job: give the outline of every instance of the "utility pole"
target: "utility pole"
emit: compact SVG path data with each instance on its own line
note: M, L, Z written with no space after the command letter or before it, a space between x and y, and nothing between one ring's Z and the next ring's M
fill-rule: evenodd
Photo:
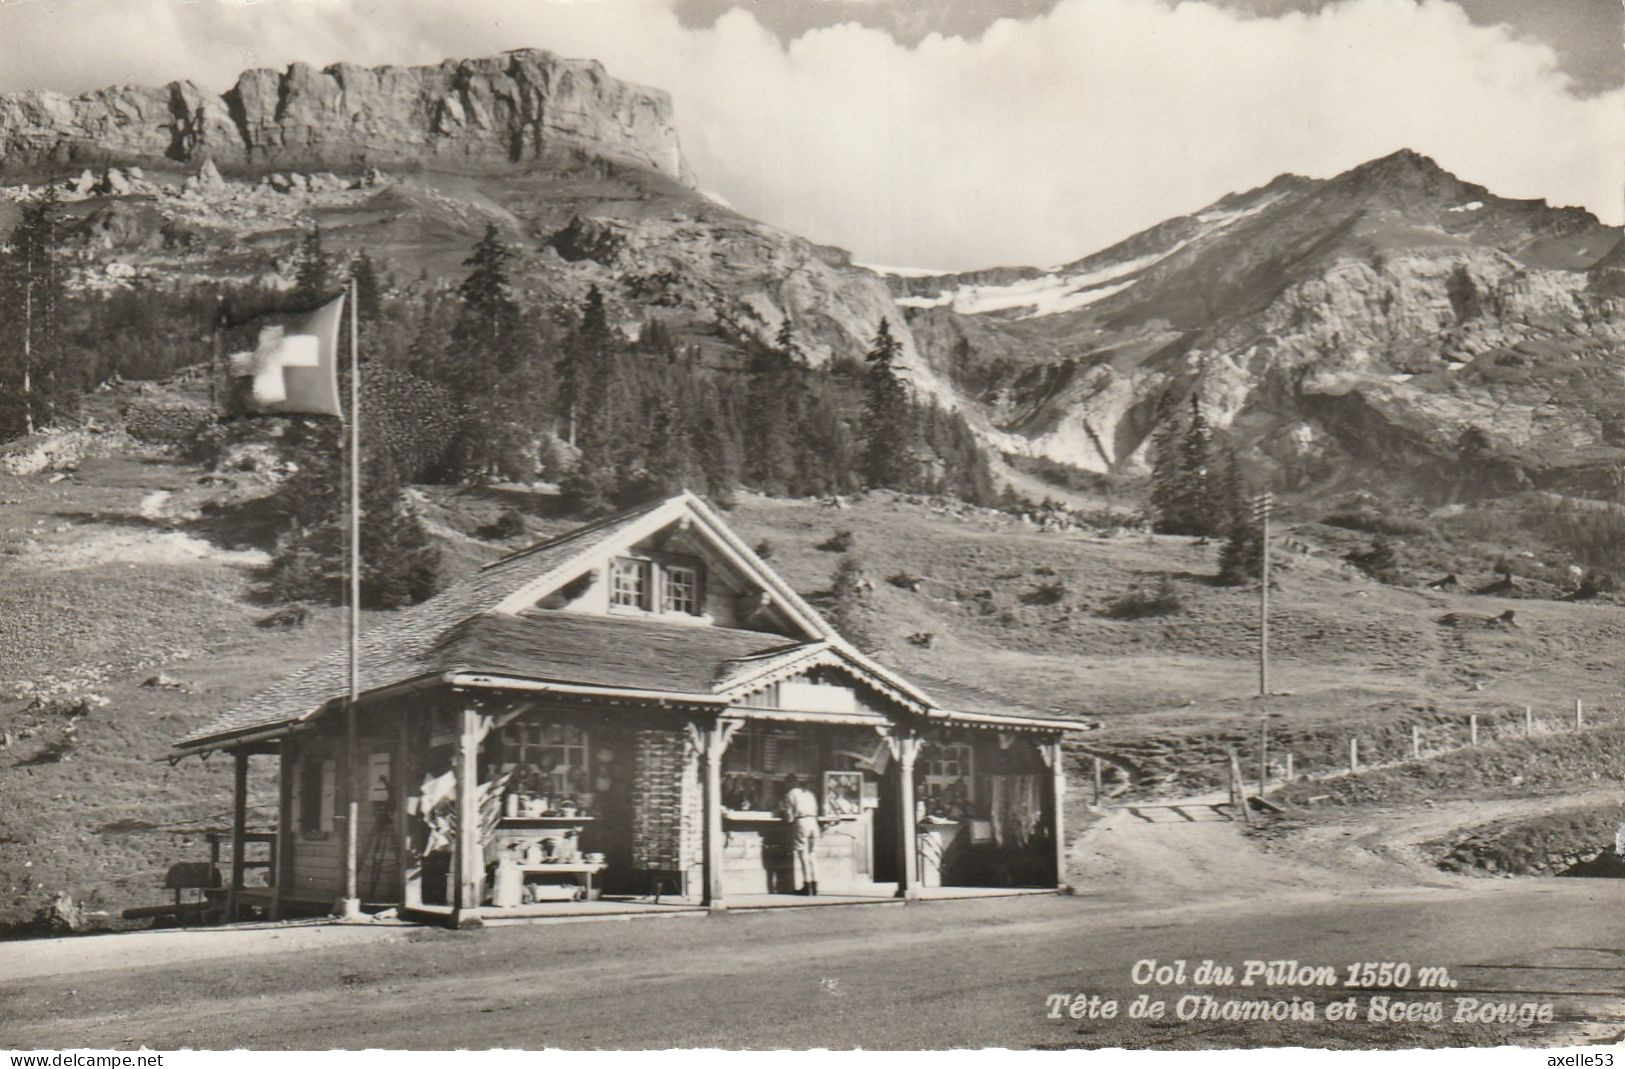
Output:
M1259 696L1266 699L1270 694L1269 671L1269 600L1270 578L1270 518L1274 504L1273 493L1266 491L1254 501L1254 517L1261 525L1260 637L1259 652Z

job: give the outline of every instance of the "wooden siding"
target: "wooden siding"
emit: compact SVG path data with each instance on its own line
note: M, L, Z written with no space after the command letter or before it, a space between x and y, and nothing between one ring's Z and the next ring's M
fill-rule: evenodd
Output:
M335 734L307 735L291 748L290 757L296 764L290 779L293 796L288 807L289 853L283 897L314 900L337 899L344 891L345 851L344 792L335 780L330 812L323 806L321 825L326 830L305 832L301 814L303 771L308 762L331 762L338 775L343 775L343 740ZM400 897L399 849L395 807L389 799L376 801L369 799L369 768L374 768L372 754L389 754L393 763L395 746L393 738L361 737L354 786L359 803L358 868L358 892L365 902L394 902Z

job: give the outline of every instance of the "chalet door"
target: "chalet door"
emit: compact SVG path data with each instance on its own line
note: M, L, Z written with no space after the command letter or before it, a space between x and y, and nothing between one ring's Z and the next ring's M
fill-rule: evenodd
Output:
M874 869L873 880L879 883L895 883L900 879L900 858L898 843L899 829L897 807L898 765L892 761L880 778L878 807L871 811L872 856Z

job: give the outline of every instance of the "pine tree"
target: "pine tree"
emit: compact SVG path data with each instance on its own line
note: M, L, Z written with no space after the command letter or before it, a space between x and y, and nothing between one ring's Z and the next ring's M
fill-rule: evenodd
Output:
M522 372L528 347L521 312L512 295L509 272L512 254L500 238L500 230L492 222L463 264L470 269L457 291L459 309L449 337L457 360L445 369L462 403L464 423L458 446L459 465L465 477L477 480L504 478L526 480L534 476L536 466L527 444L531 436L525 415L529 398L543 387Z
M289 524L272 556L266 589L276 599L342 603L347 594L348 526L344 514L344 456L336 420L291 420L283 442L298 468L279 490L276 499ZM405 498L404 486L389 449L380 448L363 453L361 548L362 552L361 593L365 607L394 608L422 601L436 592L439 584L439 552Z
M351 260L351 275L355 283L356 313L363 335L378 323L382 299L381 288L375 266L368 253L364 250Z
M911 484L913 475L913 415L908 393L897 373L896 364L901 354L901 345L892 334L888 319L882 318L873 343L866 356L868 368L866 399L863 417L864 452L861 471L869 488L905 489Z
M752 485L769 494L791 493L796 481L796 468L791 448L791 440L799 420L798 351L788 317L782 323L773 348L758 347L752 361L745 431L745 478Z
M1217 517L1213 514L1215 496L1212 489L1214 481L1211 433L1202 412L1199 397L1194 392L1190 399L1190 411L1179 453L1179 510L1182 533L1204 536L1211 536L1222 533Z
M1221 552L1217 581L1223 585L1241 585L1252 579L1261 578L1263 553L1262 525L1245 510L1234 515L1228 538Z
M0 347L0 436L30 433L50 423L61 410L71 406L76 398L61 387L72 378L66 374L62 324L65 298L64 224L58 191L51 185L24 207L20 221L11 233L7 255L0 262L0 295L9 311L21 321L22 330L6 331Z
M641 446L638 391L606 322L601 295L594 286L583 309L582 319L571 341L566 344L570 367L568 389L572 396L571 412L572 442L580 448L579 460L560 488L577 509L590 514L607 511L637 487L638 454Z
M798 366L805 362L805 357L795 339L793 324L787 313L782 320L776 335L772 352L783 365Z
M1161 418L1153 435L1152 452L1151 508L1154 530L1163 533L1212 537L1229 533L1228 476L1217 458L1212 434L1203 415L1198 398L1192 394L1188 419L1182 424L1171 410Z
M871 644L871 638L866 624L864 611L867 585L861 563L857 557L849 553L842 556L831 581L828 616L829 622L836 632L854 644L863 645Z
M1150 449L1152 470L1150 499L1154 530L1164 534L1184 533L1184 514L1183 497L1184 483L1180 443L1185 435L1178 411L1167 405L1161 405L1162 414L1154 430Z
M705 478L686 419L677 399L669 389L653 401L643 452L646 462L645 486L639 497L668 497L683 490L703 487Z
M600 374L617 346L609 323L602 293L595 283L590 287L580 310L577 324L565 341L556 365L557 401L565 426L565 438L573 445L578 444L583 395L589 387L588 380L595 374Z
M1227 444L1218 450L1216 477L1209 482L1210 512L1217 530L1230 535L1238 523L1248 520L1252 512L1252 500L1241 469L1239 458L1233 445Z
M512 295L510 275L511 252L501 240L497 225L492 223L463 264L470 269L457 291L461 306L452 332L453 339L462 350L463 366L460 370L472 395L478 396L499 390L504 376L515 370L524 341L520 310Z
M301 239L295 258L295 284L293 292L294 303L303 308L312 308L333 295L332 261L325 250L320 226L314 226Z
M738 393L719 389L702 389L689 399L689 410L695 412L694 431L709 494L716 502L725 504L730 501L732 492L740 483L743 469L744 440L741 429L743 423L739 409L741 402Z

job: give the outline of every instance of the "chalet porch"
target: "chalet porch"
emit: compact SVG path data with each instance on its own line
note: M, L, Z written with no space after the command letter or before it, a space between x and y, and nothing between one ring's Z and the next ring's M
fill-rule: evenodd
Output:
M346 757L342 715L322 717L278 740L236 748L230 876L216 898L226 919L327 914L344 895L348 814L356 813L356 885L362 908L460 924L491 917L541 917L854 903L1061 887L1064 881L1058 821L1065 789L1056 730L937 724L905 716L739 707L532 694L495 688L444 689L363 704L358 710L354 761ZM265 886L251 886L246 814L249 761L277 757L279 827ZM810 785L819 803L815 896L805 895L779 807L788 774Z
M221 896L228 918L384 909L466 925L487 917L580 915L913 899L958 888L1054 890L1065 883L1061 738L1086 726L1073 718L959 690L947 705L846 643L700 502L688 494L603 521L503 559L420 606L403 610L361 637L355 703L346 702L348 657L341 652L304 669L176 744L181 753L229 752L236 763L232 871ZM276 757L276 845L263 888L247 881L245 817L250 760ZM783 815L793 776L799 831Z

